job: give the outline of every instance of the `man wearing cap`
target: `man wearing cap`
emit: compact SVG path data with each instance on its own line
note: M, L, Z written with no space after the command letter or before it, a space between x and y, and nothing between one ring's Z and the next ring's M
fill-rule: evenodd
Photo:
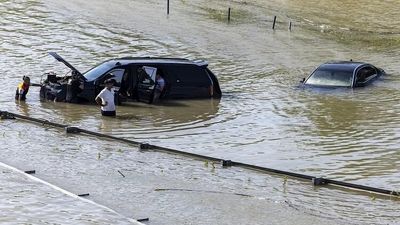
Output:
M114 89L112 88L114 84L114 79L106 79L108 80L104 81L105 87L97 96L95 99L96 103L100 105L101 106L101 110L102 116L116 116L116 110L114 98Z

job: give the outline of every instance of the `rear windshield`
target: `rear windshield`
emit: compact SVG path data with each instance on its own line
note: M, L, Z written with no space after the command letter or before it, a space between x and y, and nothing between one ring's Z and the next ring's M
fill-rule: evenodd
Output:
M91 69L85 73L84 72L84 76L88 81L92 81L96 79L107 72L108 71L113 67L112 64L108 63L103 63Z
M306 84L324 86L329 86L348 87L352 87L353 73L349 71L331 70L324 70L318 69L310 76L306 82Z

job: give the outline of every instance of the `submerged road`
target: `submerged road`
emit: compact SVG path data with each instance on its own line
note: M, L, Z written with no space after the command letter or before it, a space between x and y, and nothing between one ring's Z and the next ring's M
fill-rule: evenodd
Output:
M131 219L123 216L110 209L79 197L76 195L41 180L31 175L25 174L17 169L0 162L0 182L1 184L0 193L2 197L0 201L0 223L5 224L124 224L139 225L143 224Z
M339 224L340 219L324 219L320 213L313 212L282 198L287 188L306 188L310 184L294 180L284 181L283 187L279 185L281 178L240 169L222 169L217 165L211 164L207 165L203 162L165 153L149 152L141 152L131 146L111 141L92 140L91 147L84 144L92 137L81 137L74 135L64 135L62 130L50 130L46 132L51 138L36 137L31 140L37 146L24 142L24 138L12 142L19 145L19 151L12 151L17 147L9 143L10 151L4 150L0 155L7 154L13 157L3 161L22 169L33 168L37 171L33 176L50 182L62 188L79 193L91 193L86 198L105 205L124 215L125 217L113 214L100 206L92 205L78 199L69 201L70 196L58 192L47 185L30 179L31 175L23 175L6 167L2 163L0 169L6 176L1 177L6 185L2 187L3 203L1 212L5 214L0 221L13 222L17 219L29 223L39 223L44 222L68 224L124 224L129 222L128 218L150 218L145 224L261 224L282 225L323 224L334 225ZM68 147L61 151L43 152L37 151L48 142L68 143ZM7 128L3 130L5 138L18 132L21 137L27 135L24 131L15 129L17 123L5 123ZM31 132L46 129L39 126L23 122L17 122L24 124L26 131ZM30 161L14 160L20 155L33 153ZM78 145L80 150L75 157L79 160L71 161L68 152L75 151ZM82 174L85 169L85 165L90 165L91 172L86 175ZM121 158L125 158L129 163L120 164ZM79 181L73 178L79 177ZM8 209L13 209L11 213Z
M229 2L216 0L171 1L170 15L166 16L166 2L155 0L99 0L43 1L27 0L15 1L0 1L0 64L3 83L0 92L0 109L80 127L123 138L220 158L225 158L257 165L336 179L391 190L400 190L400 156L398 152L400 145L400 83L398 54L400 48L399 21L399 4L394 0L359 2L350 1L258 0ZM331 219L343 220L342 224L398 224L400 207L397 200L377 198L373 195L350 195L345 191L314 189L310 185L273 176L267 178L237 170L213 170L212 166L163 155L135 153L130 147L91 138L65 136L49 127L44 129L24 124L0 121L0 160L22 169L26 164L40 172L37 176L75 193L96 192L91 198L131 218L146 217L155 218L156 224L209 223L209 214L217 221L229 221L233 218L246 224L249 217L240 220L242 214L252 215L255 223L263 224L270 218L262 217L272 203L286 205L285 200L307 218L308 212ZM95 105L76 105L39 101L38 89L31 87L27 102L14 102L15 88L23 75L31 76L32 82L39 83L44 72L54 71L61 75L69 70L46 54L51 51L57 52L82 72L104 60L117 57L132 56L184 57L192 59L207 59L210 63L209 67L218 77L224 94L221 100L200 100L167 102L157 106L138 103L119 107L117 119L102 118ZM332 59L338 60L351 59L370 62L386 70L388 75L366 88L350 90L305 90L298 87L298 82L319 64ZM245 193L257 197L247 200L235 196L230 209L223 201L226 196L213 192ZM275 31L270 30L274 14L279 19ZM228 6L232 9L231 22L227 24L226 17ZM292 33L287 30L288 20L294 21ZM197 198L197 192L180 190L200 190L207 191Z

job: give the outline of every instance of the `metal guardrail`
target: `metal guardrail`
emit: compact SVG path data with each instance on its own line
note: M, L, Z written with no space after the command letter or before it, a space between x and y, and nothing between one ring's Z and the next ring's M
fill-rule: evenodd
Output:
M392 190L383 189L341 181L297 173L270 168L239 162L194 153L168 148L130 140L96 132L80 128L52 122L47 120L29 117L5 111L0 111L0 119L13 119L17 118L42 124L43 125L48 125L60 128L64 128L67 133L74 133L78 134L81 133L103 138L105 138L122 142L129 144L137 145L140 150L153 150L175 154L221 163L221 167L228 167L235 166L268 173L273 173L292 177L312 181L312 184L316 186L332 184L333 185L349 188L381 194L393 196L400 196L400 192Z

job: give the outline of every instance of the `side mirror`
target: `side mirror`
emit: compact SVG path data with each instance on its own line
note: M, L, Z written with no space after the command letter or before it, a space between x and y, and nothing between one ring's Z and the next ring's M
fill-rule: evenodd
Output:
M300 79L300 83L304 83L305 82L305 78L304 77L301 81Z

